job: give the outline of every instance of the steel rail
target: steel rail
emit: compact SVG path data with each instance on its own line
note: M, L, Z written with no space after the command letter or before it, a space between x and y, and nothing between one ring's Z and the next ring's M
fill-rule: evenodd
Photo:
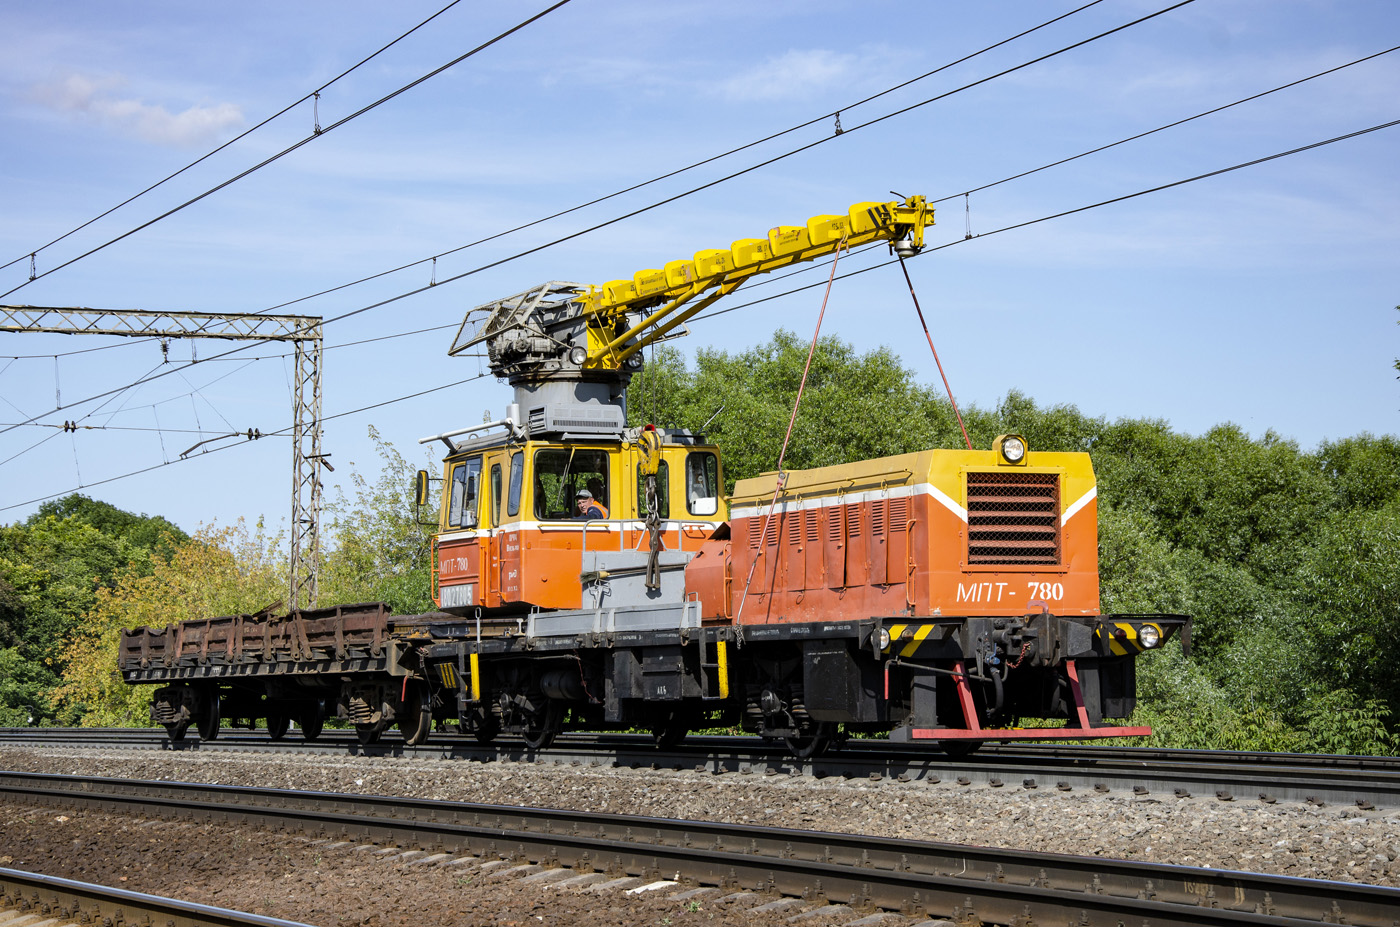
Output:
M169 927L308 927L301 923L55 877L0 867L0 911L10 916L0 918L1 923L46 924L163 924Z
M654 818L400 798L103 778L0 773L0 798L69 809L75 806L182 819L223 820L413 846L656 878L678 877L699 883L850 903L854 906L1000 923L1066 923L1111 927L1127 922L1159 927L1316 924L1393 925L1400 910L1400 889L1280 876L843 834Z
M487 746L472 738L438 734L425 745L409 747L390 732L380 744L361 746L350 731L326 731L318 741L309 744L295 735L271 742L262 731L225 730L218 741L201 743L196 739L170 746L159 729L19 729L0 729L0 746L65 746L212 751L385 755L466 760L496 759L735 772L792 772L818 777L879 778L993 788L1112 792L1158 797L1203 797L1229 801L1286 801L1387 808L1400 808L1400 758L1251 753L1066 745L991 747L976 755L955 759L926 744L896 744L881 740L850 740L843 749L816 760L793 760L780 748L749 737L692 736L678 746L660 751L646 735L563 735L547 750L535 751L508 735Z

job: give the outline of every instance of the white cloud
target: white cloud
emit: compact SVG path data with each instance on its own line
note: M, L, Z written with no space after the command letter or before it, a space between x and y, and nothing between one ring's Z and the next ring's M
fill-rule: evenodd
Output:
M804 98L836 85L849 84L858 74L855 66L859 62L856 55L820 49L790 50L721 83L721 92L732 100L748 102L764 102Z
M36 102L56 110L84 115L124 133L155 144L179 147L203 145L216 139L222 133L243 123L244 119L240 108L234 104L195 105L175 114L163 106L116 94L125 83L121 77L93 78L74 73L67 78L31 87L30 97Z

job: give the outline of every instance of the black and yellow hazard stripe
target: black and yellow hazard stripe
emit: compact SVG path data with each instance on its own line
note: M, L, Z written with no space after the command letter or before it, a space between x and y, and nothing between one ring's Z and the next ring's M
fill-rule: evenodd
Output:
M449 661L436 664L437 674L442 685L447 689L454 690L461 688L469 688L460 685L460 680L455 666ZM481 689L479 667L479 654L474 652L469 655L469 685L472 701L479 701L481 696Z
M1102 640L1106 641L1112 655L1120 656L1142 652L1148 647L1141 642L1139 634L1140 628L1149 625L1138 625L1128 622L1104 622L1097 627L1095 633ZM1160 627L1154 624L1150 626L1157 630L1159 641L1162 636Z
M932 623L915 625L905 624L895 624L888 627L891 642L884 650L888 655L897 649L899 657L910 657L914 656L923 642L937 625Z
M439 678L442 685L446 688L455 690L457 687L457 675L454 666L450 663L444 662L436 665Z

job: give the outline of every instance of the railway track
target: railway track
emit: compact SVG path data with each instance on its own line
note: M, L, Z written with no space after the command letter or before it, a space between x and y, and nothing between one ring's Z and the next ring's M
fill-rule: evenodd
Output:
M319 834L325 838L395 844L404 847L652 879L678 879L699 885L850 904L858 908L953 918L957 923L1117 925L1289 925L1337 923L1394 927L1400 914L1400 889L1345 883L1134 862L740 825L361 795L332 794L106 778L0 773L0 798L60 809L86 808L151 817L250 824L273 830Z
M816 760L795 760L753 738L696 736L668 750L657 750L649 737L640 735L563 736L547 750L530 750L520 741L505 737L487 746L469 737L437 735L428 744L408 748L392 734L374 746L361 746L351 732L327 730L317 742L305 743L295 734L273 742L262 731L224 730L217 741L202 744L195 737L174 749L205 751L272 751L411 756L425 759L508 760L647 768L700 769L714 773L802 774L819 777L880 778L994 788L1111 792L1160 797L1211 797L1223 801L1306 802L1316 805L1355 805L1364 809L1400 807L1400 758L1253 753L1073 745L989 746L976 755L954 759L928 744L892 744L882 740L850 740L841 750ZM162 731L152 729L22 729L0 729L0 745L136 749L171 749Z
M300 923L49 876L9 869L0 868L0 924L21 924L27 927L62 927L83 925L160 924L169 927L307 927Z

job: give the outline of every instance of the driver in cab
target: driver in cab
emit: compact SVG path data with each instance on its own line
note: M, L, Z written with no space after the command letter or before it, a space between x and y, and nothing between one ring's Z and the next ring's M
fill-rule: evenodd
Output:
M599 501L595 500L593 493L588 489L582 489L577 493L576 502L576 512L575 519L580 520L608 519L608 510Z

